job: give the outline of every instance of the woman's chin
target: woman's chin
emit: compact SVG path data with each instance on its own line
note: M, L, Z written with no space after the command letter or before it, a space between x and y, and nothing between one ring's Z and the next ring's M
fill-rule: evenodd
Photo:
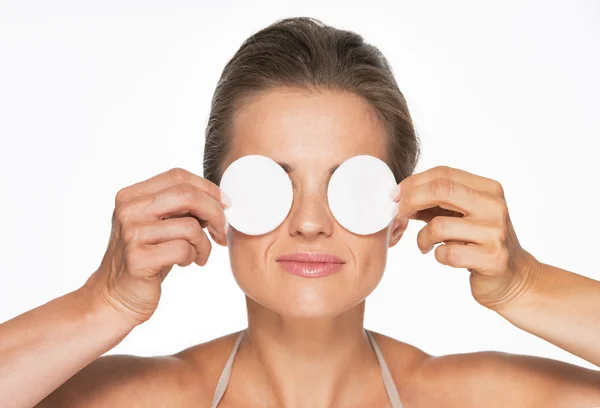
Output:
M274 292L274 296L270 296L264 293L249 293L245 291L247 296L270 311L291 318L313 319L320 318L332 318L343 313L360 302L360 298L355 300L348 297L340 296L339 292L334 294L328 293L319 293L314 291L304 292L298 290L291 293L287 293L282 291Z
M301 277L279 272L262 276L258 274L242 273L238 274L234 273L234 277L238 285L245 294L256 303L272 312L285 316L300 318L330 318L340 315L362 302L376 287L381 275L370 274L363 277L363 281L359 281L355 275L350 273L338 273L325 277L311 278Z
M333 308L316 304L296 304L292 302L285 302L271 307L270 310L288 318L303 319L325 319L332 318L342 313L344 311Z
M332 318L343 312L343 311L336 308L330 304L314 303L298 303L291 301L293 302L283 302L278 305L277 309L273 309L273 310L286 317L302 319L319 319Z

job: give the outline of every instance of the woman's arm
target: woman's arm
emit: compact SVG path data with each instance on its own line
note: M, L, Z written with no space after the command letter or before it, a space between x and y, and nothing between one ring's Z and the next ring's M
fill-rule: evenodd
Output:
M418 248L425 254L433 250L435 257L440 263L457 268L466 268L470 273L471 294L478 303L497 312L516 326L552 343L600 367L600 282L542 263L521 247L511 221L502 185L497 181L447 166L439 166L405 178L399 185L395 200L399 203L396 218L403 221L394 224L394 240L398 240L408 219L421 220L427 224L417 235ZM515 406L600 407L600 371L537 357L514 356L495 353L481 353L474 357L468 357L474 364L465 364L465 357L458 357L459 366L465 368L462 376L451 364L448 378L467 379L465 397L455 406L465 406L464 401L475 401L478 393L482 401L491 400L498 406ZM453 358L437 358L429 366L437 368ZM448 395L455 395L459 385L448 389ZM485 406L494 406L487 402Z
M0 408L31 407L39 402L76 373L117 344L136 326L148 320L156 310L161 292L161 284L174 266L205 265L211 250L211 244L202 228L209 225L217 242L226 246L225 218L220 188L213 183L181 168L175 168L120 190L116 195L109 244L100 266L81 288L60 297L0 325ZM102 368L121 362L127 366L136 364L136 358L103 359L70 383L83 384ZM57 394L63 395L71 392L70 384Z
M531 274L532 283L528 289L495 311L516 326L600 367L600 282L575 273L536 261L530 266L535 269Z
M435 257L440 263L458 268L465 268L471 273L470 280L471 292L477 302L486 307L499 313L516 326L548 341L600 367L600 282L540 262L520 245L510 217L502 185L497 181L445 166L439 166L410 176L399 183L398 210L395 217L425 221L427 225L418 232L417 239L418 248L424 253L434 250ZM394 236L399 239L401 227L396 227Z
M0 325L0 407L32 407L80 370L120 342L133 328L116 309L111 308L106 302L92 301L95 297L91 296L84 287L64 295L1 324Z

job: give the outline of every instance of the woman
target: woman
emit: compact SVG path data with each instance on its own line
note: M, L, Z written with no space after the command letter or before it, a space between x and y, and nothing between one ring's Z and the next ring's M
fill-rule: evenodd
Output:
M413 175L420 151L406 103L382 54L354 33L338 30L306 17L279 21L250 37L226 66L215 93L206 134L203 178L181 169L174 169L120 190L116 196L110 241L104 259L83 287L0 325L0 407L245 407L600 407L600 372L549 359L491 352L433 357L406 343L363 329L364 301L382 279L388 249L400 241L410 219L426 222L417 239L423 253L434 249L437 261L456 268L469 268L473 298L515 325L593 363L600 366L600 282L540 262L520 246L508 215L501 183L453 168L438 167ZM206 264L211 248L204 226L216 243L228 247L233 274L247 298L248 329L192 347L168 357L100 356L120 342L133 328L149 319L158 305L162 284L173 265ZM231 204L218 187L224 169L237 158L254 153L279 161L292 180L295 198L288 217L276 230L261 236L247 236L226 225L223 208ZM396 217L385 230L369 235L354 235L336 223L329 210L326 195L328 179L336 165L359 154L373 155L387 162L399 182L395 197L398 202ZM325 278L302 278L286 273L280 264L284 255L309 252L332 254L345 263L336 273Z

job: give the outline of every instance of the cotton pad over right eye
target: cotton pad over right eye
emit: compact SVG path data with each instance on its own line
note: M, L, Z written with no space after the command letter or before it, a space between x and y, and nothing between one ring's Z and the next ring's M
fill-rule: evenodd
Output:
M389 225L393 218L392 214L396 204L389 196L389 192L397 185L394 175L385 162L373 156L367 155L359 155L346 160L337 168L330 179L327 192L329 205L332 214L338 223L351 232L362 235L374 234Z
M240 158L231 163L225 171L220 182L220 188L232 199L232 205L224 210L226 218L230 225L242 233L249 235L261 235L272 231L280 225L286 218L291 208L293 199L293 191L290 178L280 165L270 158L260 155L248 155Z

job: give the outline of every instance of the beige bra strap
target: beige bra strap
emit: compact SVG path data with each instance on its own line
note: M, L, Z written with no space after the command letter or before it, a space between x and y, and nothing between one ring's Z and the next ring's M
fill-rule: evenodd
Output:
M401 401L395 384L391 374L382 353L377 344L371 333L367 329L366 332L375 352L380 366L383 379L386 390L391 403L393 408L403 408L403 405Z
M239 334L231 352L228 360L222 372L217 385L213 399L212 403L211 408L216 408L220 402L224 394L230 379L232 368L233 362L238 349L244 334L247 330L243 330Z
M403 405L401 401L396 387L391 374L381 351L371 333L367 330L365 330L375 353L380 366L385 388L393 408L403 408ZM230 379L234 359L246 330L242 330L238 336L228 359L219 379L212 402L211 408L217 408L224 394Z

